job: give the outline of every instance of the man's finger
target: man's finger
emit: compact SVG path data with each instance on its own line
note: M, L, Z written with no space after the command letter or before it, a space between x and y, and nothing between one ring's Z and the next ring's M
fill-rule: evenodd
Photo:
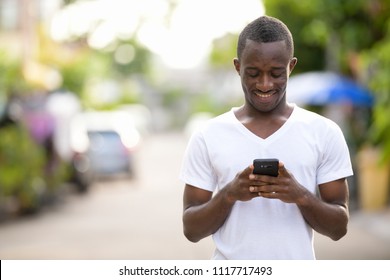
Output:
M279 162L279 175L283 175L281 176L287 175L289 174L286 168L285 167L283 162Z

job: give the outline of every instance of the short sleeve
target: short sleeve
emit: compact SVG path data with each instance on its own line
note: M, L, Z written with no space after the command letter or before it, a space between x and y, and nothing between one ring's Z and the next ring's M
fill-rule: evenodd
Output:
M325 183L339 179L348 177L353 175L353 171L348 147L343 134L341 130L337 124L332 122L327 132L326 137L325 148L321 158L321 161L318 167L317 174L317 183L321 184Z
M186 149L184 156L180 173L179 178L181 180L187 184L206 190L213 192L215 190L217 181L215 173L211 164L207 147L203 136L201 132L196 132L191 138Z

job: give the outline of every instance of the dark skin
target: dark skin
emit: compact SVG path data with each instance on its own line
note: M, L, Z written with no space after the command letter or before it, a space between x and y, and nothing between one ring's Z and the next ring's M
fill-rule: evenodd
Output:
M291 173L285 167L280 161L278 177L252 174L253 166L250 162L248 167L237 174L235 178L214 196L212 192L200 189L196 186L186 185L183 198L183 223L185 236L192 242L196 242L214 233L223 225L236 201L248 201L259 196L269 199L278 199L286 203L295 203L306 221L314 230L335 240L342 238L346 234L349 217L348 204L348 186L345 178L318 185L320 197L315 196L297 181ZM240 76L245 98L245 104L235 112L237 119L253 133L264 139L270 136L284 124L293 111L293 107L286 102L286 89L288 78L298 60L288 52L284 41L268 43L258 43L248 40L245 48L240 58L234 60L235 69Z

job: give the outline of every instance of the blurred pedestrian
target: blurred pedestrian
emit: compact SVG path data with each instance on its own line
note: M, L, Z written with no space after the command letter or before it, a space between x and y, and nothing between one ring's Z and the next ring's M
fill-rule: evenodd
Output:
M348 188L346 178L353 174L348 148L343 133L335 122L286 101L286 88L289 76L297 62L294 52L293 38L287 26L278 19L263 15L246 26L240 34L234 66L240 77L245 99L244 104L211 120L190 139L184 158L180 178L185 182L183 220L184 233L189 240L195 242L212 234L216 247L213 259L314 259L313 230L336 240L346 235L349 217L348 204ZM275 158L279 160L277 177L253 174L254 167L252 163L255 158Z

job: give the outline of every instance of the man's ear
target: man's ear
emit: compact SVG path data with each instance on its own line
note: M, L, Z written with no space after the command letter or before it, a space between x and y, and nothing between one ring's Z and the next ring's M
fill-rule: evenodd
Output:
M294 68L298 61L296 57L294 57L290 60L289 67L289 75L291 74Z
M240 63L238 59L239 58L236 58L233 60L234 66L238 74L240 75Z

